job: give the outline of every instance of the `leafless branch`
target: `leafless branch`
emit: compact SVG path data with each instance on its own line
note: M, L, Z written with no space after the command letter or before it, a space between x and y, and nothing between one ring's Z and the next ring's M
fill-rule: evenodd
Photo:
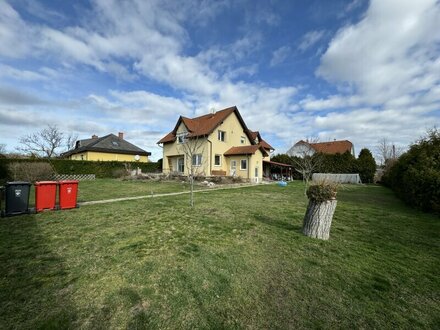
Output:
M193 207L194 205L194 185L195 177L199 175L206 174L204 171L206 160L204 156L204 150L206 139L198 136L194 137L189 137L191 136L187 135L183 139L183 143L179 143L178 149L179 153L184 154L184 161L185 166L188 171L188 177L190 185L190 206Z
M47 127L36 133L31 134L21 137L19 141L21 145L17 150L24 152L36 157L44 157L51 158L57 155L56 149L57 149L61 146L63 139L63 134L56 125L48 125Z

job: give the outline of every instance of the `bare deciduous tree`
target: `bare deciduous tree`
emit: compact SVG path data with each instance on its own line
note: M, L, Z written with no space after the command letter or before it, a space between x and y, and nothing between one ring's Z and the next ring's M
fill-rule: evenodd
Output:
M309 148L310 149L303 149L299 152L299 156L292 157L294 165L295 170L301 174L303 178L303 182L305 183L305 188L304 193L306 196L306 192L313 174L318 168L322 161L322 158L320 154L315 152L313 149Z
M0 143L0 155L6 154L6 144L2 143Z
M397 147L391 142L386 138L383 138L378 141L378 143L376 147L376 155L381 162L382 165L386 165L390 160L394 160L400 157L400 156L403 152L403 149L401 147Z
M56 125L48 125L47 127L36 133L31 134L21 137L19 141L21 146L16 149L36 157L44 157L51 158L57 155L57 149L60 148L63 142L63 134L60 130Z
M182 137L178 148L178 152L184 155L184 163L188 173L188 178L190 185L190 206L193 207L194 205L194 185L195 177L199 175L203 174L204 165L206 161L203 156L204 152L205 139L199 136L191 137L188 133Z
M71 132L65 139L65 145L66 151L68 151L74 148L77 140L78 140L78 134Z

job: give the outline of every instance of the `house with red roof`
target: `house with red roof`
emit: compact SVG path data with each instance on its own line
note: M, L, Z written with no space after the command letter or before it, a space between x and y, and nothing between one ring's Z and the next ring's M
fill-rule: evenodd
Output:
M157 142L163 147L163 173L176 173L184 175L188 175L190 168L199 175L210 176L218 175L227 176L238 176L253 182L261 182L263 175L263 163L270 164L270 153L274 151L273 147L262 138L259 132L250 130L246 125L236 106L224 109L194 118L180 116L173 130ZM186 152L192 147L192 152Z
M310 156L315 153L334 154L342 154L348 152L354 156L355 156L355 151L352 142L345 140L334 141L324 142L318 142L314 143L300 140L292 147L286 152L290 156L303 157L307 155Z

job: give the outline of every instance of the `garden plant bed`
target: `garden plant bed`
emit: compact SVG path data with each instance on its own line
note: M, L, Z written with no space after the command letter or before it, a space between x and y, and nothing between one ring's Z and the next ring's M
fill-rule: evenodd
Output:
M194 208L188 207L188 195L182 195L98 205L91 205L68 211L52 212L2 219L0 227L0 328L26 329L31 328L245 328L439 328L440 275L438 266L440 258L440 222L437 216L421 213L405 206L387 189L376 186L352 187L338 192L338 205L333 219L330 241L313 240L302 235L301 228L307 202L302 184L294 181L284 188L273 185L262 185L241 189L221 190L197 193ZM112 180L80 182L80 198L84 201L148 194L150 190L141 183ZM159 184L153 188L162 193L179 191L181 184Z

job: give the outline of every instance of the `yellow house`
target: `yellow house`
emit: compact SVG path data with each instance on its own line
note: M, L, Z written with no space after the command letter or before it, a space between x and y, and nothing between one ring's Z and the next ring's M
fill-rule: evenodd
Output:
M110 134L100 138L94 134L90 139L78 140L76 143L75 148L64 153L60 156L73 160L100 161L142 162L149 162L148 157L152 154L144 150L123 139L123 133L119 133L118 136Z
M157 144L162 144L163 150L163 173L177 173L185 175L192 173L198 175L211 176L215 175L238 176L254 182L261 182L263 175L263 161L270 161L270 152L274 149L262 139L259 133L249 130L243 120L236 106L191 119L180 116L173 130L160 140Z

